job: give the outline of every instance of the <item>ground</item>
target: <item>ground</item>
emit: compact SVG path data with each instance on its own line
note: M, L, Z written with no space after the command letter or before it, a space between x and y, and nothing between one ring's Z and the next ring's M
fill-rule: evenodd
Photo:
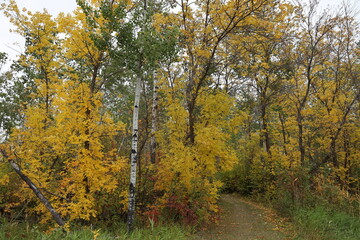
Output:
M209 226L197 234L194 239L199 240L203 239L206 240L259 240L285 240L292 239L291 234L292 233L290 225L286 224L283 219L279 218L270 210L245 200L237 195L227 194L221 196L220 202L221 212L221 217L218 223Z

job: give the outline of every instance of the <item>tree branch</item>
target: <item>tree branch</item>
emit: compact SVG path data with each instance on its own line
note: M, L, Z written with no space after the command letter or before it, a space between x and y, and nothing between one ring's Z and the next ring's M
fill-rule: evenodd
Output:
M48 199L44 196L40 190L31 180L28 176L23 173L17 163L10 159L8 155L4 149L0 149L0 151L2 155L11 165L14 171L19 175L22 180L26 182L26 183L45 206L49 211L53 217L53 218L59 226L64 227L65 223L65 222L61 217L59 213L54 209Z

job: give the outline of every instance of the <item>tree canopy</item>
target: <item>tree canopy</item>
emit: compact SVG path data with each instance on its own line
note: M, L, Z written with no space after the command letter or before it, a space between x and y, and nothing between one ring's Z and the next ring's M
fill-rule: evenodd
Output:
M219 191L234 191L270 199L288 199L295 204L305 203L313 192L325 201L352 201L360 195L360 60L359 28L348 6L343 5L335 15L325 12L318 12L316 0L302 6L279 0L208 0L204 1L116 0L77 0L78 8L71 13L53 16L46 11L32 12L19 8L15 0L1 4L1 10L14 25L14 30L26 40L25 50L13 64L11 70L0 75L0 125L6 136L0 146L2 157L0 163L0 214L21 216L25 213L50 226L53 218L59 217L65 230L73 223L90 223L107 219L124 219L128 212L135 212L138 220L159 222L167 219L198 226L215 219L219 211L218 203ZM6 61L6 54L0 53L0 65ZM133 207L128 207L129 200Z

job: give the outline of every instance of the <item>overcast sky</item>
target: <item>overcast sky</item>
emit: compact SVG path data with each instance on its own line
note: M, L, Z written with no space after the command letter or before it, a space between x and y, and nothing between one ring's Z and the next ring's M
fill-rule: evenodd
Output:
M10 29L14 29L13 25L9 21L3 14L3 12L0 12L0 52L6 52L9 56L9 58L14 59L19 53L23 51L24 40L18 34L9 32ZM76 0L16 0L17 3L20 9L25 8L32 11L42 11L45 7L50 14L56 15L61 12L71 12L77 7ZM1 2L9 2L6 0L1 0Z
M9 29L14 28L13 27L6 17L0 11L0 52L6 52L12 60L16 58L16 57L23 49L24 40L21 37L14 33L10 33ZM46 8L51 14L56 15L60 12L70 12L76 8L76 0L16 0L17 3L20 9L24 7L32 11L40 11ZM343 0L319 0L322 7L330 6L330 10L336 11L337 7ZM360 0L347 0L352 4L356 10L360 10ZM6 0L1 0L1 2L9 2ZM360 15L358 15L358 19L360 19ZM306 2L308 0L301 0Z

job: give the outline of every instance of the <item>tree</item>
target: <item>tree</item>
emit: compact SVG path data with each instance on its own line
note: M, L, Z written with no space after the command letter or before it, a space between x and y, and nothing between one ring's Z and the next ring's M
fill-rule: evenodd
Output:
M167 22L174 22L181 31L179 61L165 66L159 73L162 77L159 83L159 93L162 97L159 104L159 109L165 109L165 114L158 128L158 146L161 154L158 159L157 178L154 189L160 193L159 201L150 208L155 212L161 212L172 215L177 218L194 223L209 220L211 215L217 211L216 202L218 197L217 192L220 185L215 176L218 171L231 168L236 158L233 150L228 144L239 117L235 117L234 100L224 92L216 77L222 67L226 39L249 21L265 3L264 1L249 2L229 1L224 2L218 1L193 2L188 1L178 1L177 5L181 8L179 13L170 15L166 18L157 20L165 27ZM198 213L199 208L210 210L204 215Z
M39 189L49 195L49 201L61 215L71 221L78 219L88 220L105 210L99 200L115 190L118 186L116 177L124 166L122 158L116 156L115 146L110 144L117 132L122 130L122 123L115 124L106 112L102 110L101 80L99 76L106 55L106 51L98 49L90 38L89 27L84 14L76 10L73 15L61 15L55 20L46 12L29 13L29 16L20 12L15 3L11 2L7 7L6 11L18 28L18 32L27 38L27 46L25 54L20 58L20 64L27 67L31 62L37 78L33 79L36 90L31 97L32 101L25 111L25 124L14 130L6 145L11 146L11 151L9 155L17 157L13 161L27 178L39 183ZM40 204L35 204L34 212L44 213L43 221L47 221L49 216L46 209ZM19 201L23 201L27 198L36 201L30 192L26 191ZM63 34L63 39L58 38L59 33ZM77 69L85 70L79 73Z

